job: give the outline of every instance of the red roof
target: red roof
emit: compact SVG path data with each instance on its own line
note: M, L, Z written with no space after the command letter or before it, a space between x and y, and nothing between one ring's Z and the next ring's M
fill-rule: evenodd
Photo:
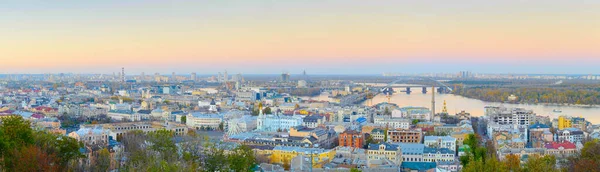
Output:
M545 144L545 147L548 149L558 149L559 147L563 147L565 149L575 149L576 147L576 145L570 142L566 141L564 142L550 142Z
M36 113L31 116L32 117L38 119L44 118L44 115L42 114L38 114Z
M36 107L35 110L39 111L43 111L46 112L55 110L55 109L50 107L38 106L40 107Z

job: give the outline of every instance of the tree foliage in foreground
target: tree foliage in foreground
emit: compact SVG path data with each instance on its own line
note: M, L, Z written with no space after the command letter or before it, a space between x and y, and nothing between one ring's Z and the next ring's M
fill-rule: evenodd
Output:
M249 171L256 163L254 153L249 146L241 145L233 149L227 150L219 144L211 142L207 137L194 134L183 138L176 144L173 138L173 132L166 130L160 130L154 133L132 132L127 134L123 139L123 144L127 157L124 165L119 168L123 171L189 171Z
M19 116L3 118L0 127L0 168L6 171L68 171L72 169L77 160L86 157L78 150L83 147L83 144L72 138L62 135L52 134L42 131L36 131L31 128L30 122Z

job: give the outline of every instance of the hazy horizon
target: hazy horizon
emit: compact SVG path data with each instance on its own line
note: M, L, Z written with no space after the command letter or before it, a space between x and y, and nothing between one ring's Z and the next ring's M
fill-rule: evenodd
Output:
M129 1L105 0L100 1L22 2L5 2L0 8L0 73L114 73L125 67L128 74L176 73L215 73L227 70L231 73L274 74L283 72L300 73L305 70L310 74L380 74L384 72L407 73L449 73L463 71L478 73L592 74L600 73L600 1L568 1L556 0L539 2L511 0L497 1L460 0L456 1L428 0L416 2L410 1L369 1L347 0L317 1L167 1Z

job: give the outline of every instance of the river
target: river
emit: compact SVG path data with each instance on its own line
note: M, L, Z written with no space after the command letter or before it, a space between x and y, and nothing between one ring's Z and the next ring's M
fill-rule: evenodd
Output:
M600 107L586 107L568 106L546 105L522 104L512 104L491 102L487 102L451 94L440 94L436 93L436 112L441 112L443 106L443 102L446 101L448 113L454 114L464 110L474 116L482 116L484 113L484 106L491 106L518 107L533 110L537 115L546 116L550 116L550 118L556 118L561 115L576 116L585 118L594 124L600 123ZM390 102L399 105L400 107L411 106L418 106L431 108L431 87L427 88L428 92L424 95L421 91L421 87L417 85L401 84L397 84L393 86L413 86L411 95L404 92L399 92L405 88L394 88L396 92L390 97ZM388 101L387 96L380 94L373 98L372 102L366 101L362 104L371 105ZM329 100L326 94L322 94L322 95L310 98L316 100ZM553 112L555 109L563 111L560 113Z

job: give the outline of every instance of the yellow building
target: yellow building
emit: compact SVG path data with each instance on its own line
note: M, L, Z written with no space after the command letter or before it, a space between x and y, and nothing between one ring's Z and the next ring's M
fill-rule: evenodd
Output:
M572 127L572 123L570 118L563 116L559 116L558 121L558 129L561 130L565 129L566 128L570 128Z
M206 91L200 90L194 90L192 93L192 95L199 95L200 96L205 95L208 93Z
M307 115L310 113L308 111L304 110L300 110L299 113L301 115Z
M387 143L382 143L380 144L369 144L367 151L367 166L371 168L372 168L383 165L401 165L403 160L402 159L402 153L401 148L397 145L395 145ZM386 162L390 162L394 164L391 164Z
M273 150L271 156L271 163L282 164L290 164L292 159L297 156L301 155L307 157L311 157L312 153L313 161L313 168L322 168L323 165L330 162L334 157L336 153L334 148L329 150L320 148L304 148L300 147L280 146L276 146Z

